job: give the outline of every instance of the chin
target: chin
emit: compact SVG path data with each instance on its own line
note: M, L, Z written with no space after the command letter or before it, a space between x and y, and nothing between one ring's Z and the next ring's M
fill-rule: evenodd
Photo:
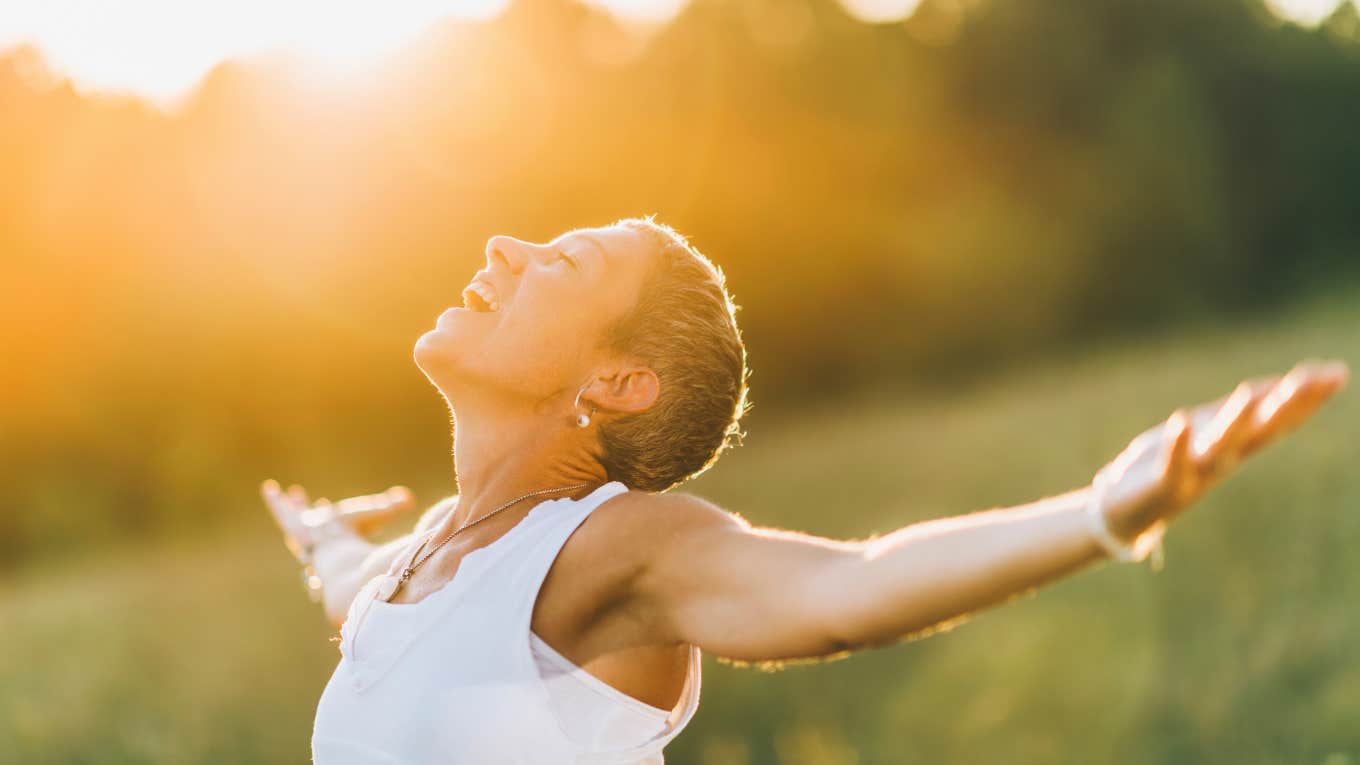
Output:
M441 380L445 380L456 374L459 366L459 355L462 348L458 342L455 333L446 328L440 327L431 330L420 336L414 345L413 358L419 369L436 384Z

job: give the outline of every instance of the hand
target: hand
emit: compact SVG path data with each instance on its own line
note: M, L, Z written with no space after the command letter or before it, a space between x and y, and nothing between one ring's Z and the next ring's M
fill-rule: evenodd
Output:
M306 492L301 486L294 484L284 493L275 479L268 479L261 485L261 493L275 520L285 535L285 543L295 556L302 557L306 549L320 541L323 527L333 521L341 522L359 534L366 535L374 531L397 514L414 506L414 497L409 489L403 486L395 486L382 493L349 498L334 504L324 498L310 504Z
M1104 510L1110 531L1122 540L1132 543L1152 528L1162 528L1229 473L1245 458L1303 423L1348 381L1349 370L1343 362L1301 362L1286 375L1245 380L1229 395L1198 407L1178 409L1164 422L1138 436L1105 469L1110 479Z

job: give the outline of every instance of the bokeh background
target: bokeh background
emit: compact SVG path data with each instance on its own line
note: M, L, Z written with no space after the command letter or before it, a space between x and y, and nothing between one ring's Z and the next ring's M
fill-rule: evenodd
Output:
M753 403L743 443L688 487L757 522L842 538L864 537L920 520L1035 500L1080 485L1133 436L1170 412L1311 356L1360 360L1360 17L1352 0L919 0L487 0L380 3L23 3L0 9L0 763L306 763L313 710L339 654L256 493L267 476L334 498L408 484L425 507L455 491L446 411L410 359L413 344L479 268L491 234L545 241L568 229L646 213L677 227L726 270L750 350ZM666 754L675 765L838 765L921 762L1360 763L1360 405L1347 393L1216 491L1168 535L1164 571L1104 566L1041 589L940 635L771 673L706 657L702 708Z

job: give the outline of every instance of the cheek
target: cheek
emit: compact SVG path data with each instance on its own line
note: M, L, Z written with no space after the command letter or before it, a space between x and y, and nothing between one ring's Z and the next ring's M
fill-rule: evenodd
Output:
M503 328L514 335L517 341L527 346L555 345L575 348L586 344L587 339L592 338L594 313L599 308L588 304L581 298L553 294L550 298L526 301L508 316Z
M437 383L476 380L531 397L548 395L577 384L576 378L585 369L601 331L596 305L587 305L574 300L550 301L545 296L536 300L522 302L493 326L474 323L478 317L464 316L449 322L442 328L425 333L416 342L414 352L416 364Z
M498 349L519 360L518 366L525 369L538 370L536 376L543 376L553 371L563 373L570 372L579 363L586 344L586 337L579 327L565 321L544 321L527 327L524 333L516 333L514 342Z

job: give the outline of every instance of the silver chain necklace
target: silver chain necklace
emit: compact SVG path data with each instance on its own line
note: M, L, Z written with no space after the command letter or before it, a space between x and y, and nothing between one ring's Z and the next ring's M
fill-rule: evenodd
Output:
M489 513L475 520L466 523L446 536L443 540L418 560L415 559L428 541L428 537L421 544L413 555L410 562L395 580L391 580L390 591L384 592L388 587L382 588L377 596L388 603L397 594L418 568L462 531L526 499L536 496L557 492L569 491L588 487L590 483L584 483L579 485L534 491L512 499Z

